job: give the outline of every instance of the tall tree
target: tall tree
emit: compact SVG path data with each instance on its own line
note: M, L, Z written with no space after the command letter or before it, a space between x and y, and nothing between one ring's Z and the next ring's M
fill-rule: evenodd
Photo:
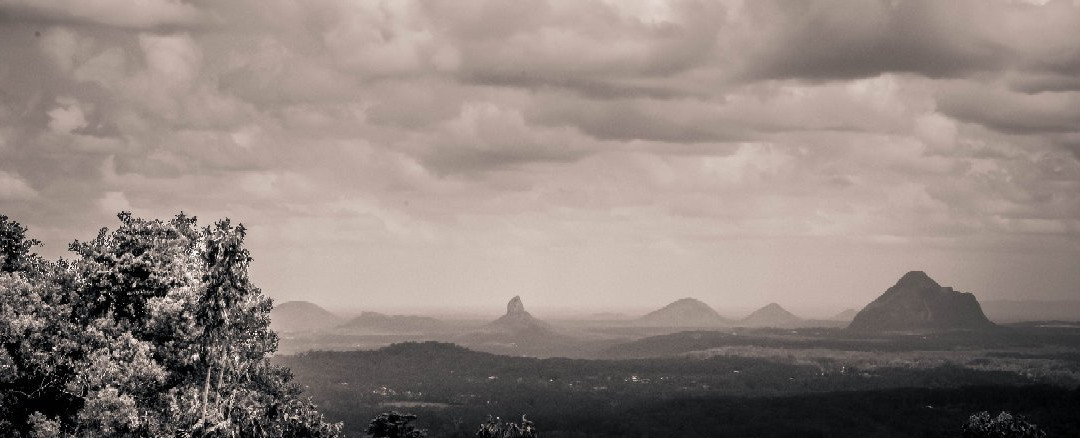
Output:
M247 270L252 258L244 246L245 229L226 220L199 229L195 218L180 214L170 221L146 220L120 213L121 226L111 232L103 228L94 239L69 246L78 257L71 262L11 264L34 269L0 273L0 384L5 391L0 396L0 435L7 436L315 436L338 436L341 425L327 423L311 402L302 397L289 372L269 363L268 356L276 350L276 337L269 327L270 300L248 279ZM24 227L7 224L2 249L13 248L14 261L30 258Z

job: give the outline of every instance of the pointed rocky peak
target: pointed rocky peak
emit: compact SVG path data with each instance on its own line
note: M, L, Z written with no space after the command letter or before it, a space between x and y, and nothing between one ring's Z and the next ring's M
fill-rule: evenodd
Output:
M520 296L515 296L508 302L506 314L489 324L488 327L492 327L517 331L525 329L540 328L547 329L549 326L545 323L535 318L525 309Z
M894 287L909 288L916 288L920 289L925 288L940 288L941 286L923 271L910 271L901 277Z
M507 310L506 314L509 315L527 313L521 300L520 296L515 296L507 303Z

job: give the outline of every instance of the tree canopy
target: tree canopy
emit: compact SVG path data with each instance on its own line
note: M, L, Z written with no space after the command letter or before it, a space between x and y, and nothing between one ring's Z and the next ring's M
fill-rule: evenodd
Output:
M276 350L277 337L269 328L270 299L251 283L246 271L252 259L244 246L245 228L225 220L200 228L195 218L180 214L168 221L142 219L121 212L119 227L112 231L103 228L93 240L70 244L73 260L45 261L30 250L39 242L26 237L26 227L0 215L0 368L0 436L33 436L240 436L244 437L337 436L341 425L328 423L294 383L288 370L271 364L267 358Z

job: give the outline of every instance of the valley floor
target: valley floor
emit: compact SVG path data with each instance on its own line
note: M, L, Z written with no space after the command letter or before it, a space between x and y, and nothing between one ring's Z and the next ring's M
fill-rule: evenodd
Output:
M321 351L274 358L294 371L298 380L331 419L344 422L349 436L361 436L369 419L386 410L409 411L419 416L418 423L434 436L470 436L489 413L513 420L526 413L547 437L614 436L959 436L960 425L974 412L1007 410L1027 417L1053 436L1080 436L1080 344L1080 328L1016 325L991 333L902 334L857 338L836 329L750 329L677 332L617 343L595 344L589 359L543 358L490 354L440 342L408 342L368 351Z

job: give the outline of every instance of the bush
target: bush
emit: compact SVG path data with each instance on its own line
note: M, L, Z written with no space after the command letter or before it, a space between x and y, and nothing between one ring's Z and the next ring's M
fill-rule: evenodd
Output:
M961 430L964 438L1043 438L1046 434L1035 425L1027 421L1023 417L1003 411L993 418L987 410L971 415Z
M489 415L488 420L479 427L476 436L483 438L536 438L538 433L534 426L533 422L526 419L525 415L522 415L522 421L520 425L512 422L504 422L498 417L494 417Z
M428 436L425 430L417 429L410 423L417 418L415 415L393 411L381 414L372 419L366 432L374 438L422 438Z

